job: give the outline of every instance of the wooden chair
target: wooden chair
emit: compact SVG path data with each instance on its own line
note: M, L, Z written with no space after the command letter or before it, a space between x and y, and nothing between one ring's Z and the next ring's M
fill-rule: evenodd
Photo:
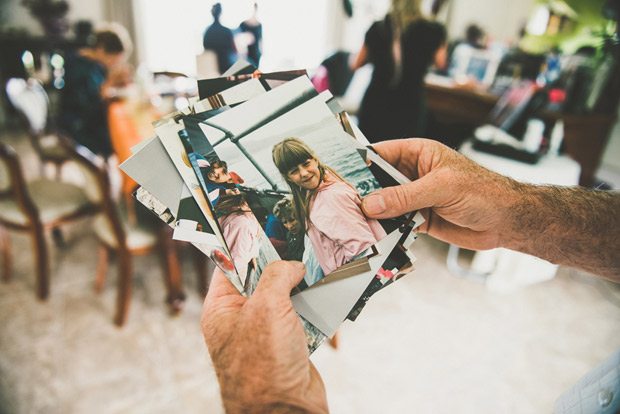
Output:
M95 213L100 210L101 205L90 200L84 189L72 184L55 180L42 179L26 182L16 152L8 145L0 143L0 249L3 260L3 278L6 283L10 280L11 262L11 248L7 230L23 231L30 234L34 249L34 261L36 265L36 290L38 298L44 300L49 296L49 262L45 237L45 232L67 223Z
M57 177L60 177L61 166L69 159L60 143L59 135L50 127L49 118L49 101L48 96L43 87L37 80L33 79L26 80L19 78L11 78L6 85L6 92L10 102L22 115L28 126L28 133L33 148L41 161L40 168L41 172L41 176L45 176L45 164L50 163L54 165Z
M103 160L84 147L66 142L66 146L71 158L82 168L93 197L100 200L102 205L102 213L97 216L93 224L95 233L100 242L99 259L95 284L95 290L101 293L106 279L110 254L114 253L118 259L118 274L116 307L114 321L115 325L122 326L126 323L132 292L132 256L156 252L160 255L164 269L164 280L167 291L167 301L174 313L182 309L185 296L183 292L182 282L176 248L171 236L171 230L149 213L145 220L138 215L136 221L128 222L126 208L114 202L111 195L109 177Z

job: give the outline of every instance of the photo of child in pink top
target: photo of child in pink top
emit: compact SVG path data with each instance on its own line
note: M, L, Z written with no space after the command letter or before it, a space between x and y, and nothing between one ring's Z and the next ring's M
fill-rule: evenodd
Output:
M263 231L259 223L251 211L242 194L226 194L221 196L215 210L224 237L227 243L237 271L246 290L252 291L263 269L267 263L263 263L259 250L269 241L265 239Z
M291 190L293 205L296 215L301 221L323 272L327 275L346 263L366 255L369 248L388 234L377 220L366 218L361 209L361 198L356 189L331 168L323 164L311 148L303 141L297 138L287 138L273 146L272 155L274 163Z

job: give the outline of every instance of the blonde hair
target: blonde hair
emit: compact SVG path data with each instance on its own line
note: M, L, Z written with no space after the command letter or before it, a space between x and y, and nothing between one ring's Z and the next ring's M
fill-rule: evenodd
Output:
M422 17L421 6L422 0L392 0L389 14L396 30L400 33L410 24L414 21Z
M320 174L319 180L320 184L324 181L326 172L328 172L329 176L346 183L344 179L332 169L324 165L315 153L305 142L300 139L291 137L285 139L274 146L272 150L272 155L273 161L280 173L291 189L293 209L297 218L304 223L304 231L307 232L310 220L310 204L314 190L309 190L301 187L290 180L288 176L288 171L309 159L316 160Z

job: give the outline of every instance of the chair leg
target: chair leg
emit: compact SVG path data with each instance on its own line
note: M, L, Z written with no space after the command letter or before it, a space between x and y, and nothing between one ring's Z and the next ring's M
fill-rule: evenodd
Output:
M118 277L117 298L116 305L116 313L114 318L114 322L117 326L122 327L126 321L132 293L132 267L131 256L128 251L118 251L118 264L119 268Z
M61 162L54 162L54 165L56 174L56 178L57 180L61 180L62 176L62 169L63 161L59 161Z
M42 227L38 226L33 229L31 234L34 247L35 262L37 267L36 274L36 285L37 295L39 299L44 300L49 296L49 261L45 239L45 236Z
M51 231L54 243L57 247L61 247L61 248L65 246L65 244L63 236L62 231L59 227L53 227Z
M0 251L2 255L2 277L4 282L7 283L11 280L11 270L12 264L11 259L11 246L9 237L8 232L4 227L0 227Z
M161 253L164 281L167 291L167 296L166 301L169 305L173 314L179 313L184 306L185 296L183 289L183 284L180 269L180 264L178 258L178 251L176 243L171 238L167 231L161 231L159 237L159 242Z
M107 275L109 260L109 251L107 247L102 245L99 247L98 258L98 264L96 277L95 284L95 291L100 294L103 290Z
M207 257L198 248L193 248L192 250L194 266L197 273L198 281L198 286L200 295L206 296L208 290L215 266L214 262Z

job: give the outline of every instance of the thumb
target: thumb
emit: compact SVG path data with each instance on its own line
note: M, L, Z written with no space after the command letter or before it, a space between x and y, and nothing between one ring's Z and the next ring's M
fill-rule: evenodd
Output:
M428 207L432 207L437 204L440 188L435 188L434 180L430 174L415 181L402 185L385 188L374 192L365 197L362 204L362 208L366 216L373 218L393 218L417 210Z
M305 267L301 262L293 261L279 261L273 262L266 266L262 273L256 289L253 295L262 295L269 291L269 295L282 295L288 297L293 289L301 280L305 274Z

